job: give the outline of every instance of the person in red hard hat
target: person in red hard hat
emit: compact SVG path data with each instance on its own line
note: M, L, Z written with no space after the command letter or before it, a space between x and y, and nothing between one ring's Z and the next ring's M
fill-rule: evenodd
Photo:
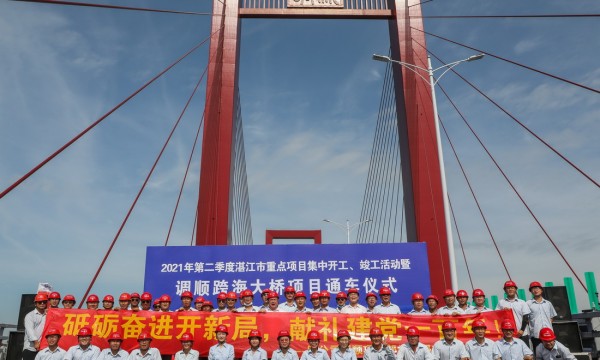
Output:
M407 342L401 345L398 350L396 358L398 360L433 360L433 355L427 346L420 342L420 330L415 326L411 326L406 329L406 334Z
M337 337L338 347L331 349L331 360L358 360L355 351L350 346L351 336L347 330L342 329L338 331Z
M159 311L164 312L169 312L170 310L170 306L172 301L170 296L166 294L164 294L158 299L159 301Z
M369 336L371 340L371 345L367 347L364 351L363 356L363 360L395 360L395 355L391 347L387 345L383 337L383 333L381 329L377 327L370 328Z
M396 305L391 303L391 289L388 287L382 287L379 291L379 295L382 303L374 307L373 314L401 314L400 308Z
M284 294L286 301L283 303L279 305L279 311L286 312L295 312L296 310L295 298L296 290L293 286L287 286L284 290Z
M207 312L213 312L214 308L213 304L211 301L205 300L202 304L202 310L200 311Z
M194 300L194 306L196 310L201 311L202 311L202 307L204 302L207 301L201 295Z
M302 291L297 291L295 294L295 298L296 308L295 312L307 313L311 313L311 310L306 307L306 294Z
M366 312L369 313L373 313L374 309L377 304L377 295L374 293L371 292L366 294L365 299L367 304L367 308Z
M528 300L527 303L531 311L529 319L531 341L533 346L534 351L541 342L539 338L539 333L542 328L551 328L552 326L553 318L557 316L557 314L551 302L543 298L543 288L540 282L535 281L530 283L529 290L533 296L533 299Z
M131 305L131 295L128 293L122 293L119 297L119 307L115 308L115 310L123 311L124 310L129 310L129 306Z
M93 294L90 294L86 300L86 308L90 310L97 310L99 305L99 298L97 295Z
M61 300L61 296L59 292L54 292L56 291L52 292L48 295L48 308L58 308Z
M474 334L474 338L466 342L465 346L470 356L470 360L493 360L493 353L494 341L491 340L485 337L487 327L483 320L476 319L471 324L471 329Z
M133 311L137 311L141 310L140 306L141 298L140 294L136 292L134 292L130 294L131 303L130 304L130 309Z
M35 309L25 315L24 322L25 332L24 337L23 360L34 360L40 348L40 341L43 331L46 319L46 311L48 302L48 298L46 294L37 294L34 299L34 303Z
M78 344L73 346L69 348L65 355L64 360L95 360L99 355L101 351L99 347L96 346L91 343L92 337L92 329L86 326L80 329L77 334Z
M198 311L192 304L193 299L193 295L191 291L183 291L180 296L181 301L183 305L176 311Z
M448 289L444 291L443 298L445 302L445 306L438 309L437 314L438 315L455 316L464 314L464 310L460 308L456 302L456 296L452 289Z
M529 343L529 337L527 331L531 310L525 301L518 298L517 295L517 285L513 280L507 280L504 284L503 288L506 295L505 298L500 299L496 307L496 310L508 309L512 310L514 319L515 319L517 330L518 331L514 334L527 344Z
M158 311L156 312L160 311L160 299L155 299L153 302L153 303L152 307L153 311Z
M537 346L535 353L536 360L576 360L576 357L570 352L568 348L561 343L556 340L556 337L552 329L547 327L540 330L539 338L542 343Z
M456 294L456 298L458 307L460 308L466 313L469 307L468 300L469 297L467 291L463 290L458 290Z
M109 310L113 310L114 302L114 297L111 295L105 295L102 302L102 310L108 311Z
M349 304L342 308L341 313L352 314L362 314L367 313L367 308L362 305L358 303L359 299L359 290L356 288L348 289L348 296Z
M319 292L312 292L310 296L310 300L314 311L318 311L320 307L320 305Z
M268 308L268 300L267 296L270 291L271 293L271 290L267 288L262 290L261 293L262 307L261 305L260 309L266 309L267 306Z
M258 312L261 308L253 305L254 294L253 294L252 290L248 289L244 289L240 294L240 301L242 306L237 309L237 312Z
M479 313L492 311L492 310L486 307L485 304L485 293L480 289L475 289L472 294L472 297L474 304L473 306L467 309L466 314L479 314Z
M140 295L141 302L141 310L148 311L152 309L152 296L150 293L146 292L145 292Z
M437 296L431 294L426 298L426 302L428 306L428 311L430 315L437 315L439 300Z
M262 340L262 336L259 330L254 329L250 331L248 337L250 348L244 351L242 356L242 360L267 360L268 356L266 351L260 347Z
M63 360L66 353L66 351L58 346L60 340L61 334L57 328L52 327L47 330L45 335L46 341L48 346L45 348L39 351L35 357L35 360Z
M508 319L506 319L501 322L501 327L503 335L503 338L495 342L493 352L494 360L533 360L533 353L529 347L520 339L514 337L516 327L513 321Z
M226 343L228 332L227 326L223 325L218 325L215 329L215 336L218 343L209 348L208 360L234 360L234 347L230 344Z
M442 324L443 338L434 343L432 350L433 356L435 360L465 360L469 358L469 355L465 347L464 343L456 338L456 327L454 323L455 322L447 321Z
M109 348L102 350L100 354L96 360L118 360L125 359L129 356L128 352L121 348L121 346L123 339L122 335L118 332L114 332L110 334L107 340L109 345Z
M182 349L177 352L174 357L174 360L199 360L199 351L192 349L192 347L194 340L193 334L187 332L183 334L179 340L181 341Z
M236 310L237 299L237 295L236 292L232 291L231 291L226 294L226 303L227 311L230 312L234 312L234 310Z
M270 291L268 295L268 304L267 308L259 310L261 311L259 312L279 312L279 294L274 291Z
M217 295L217 308L214 309L213 312L227 312L227 294L224 292L222 292Z
M344 306L345 308L347 301L347 295L345 292L341 291L336 295L336 305L337 305L335 309L336 309L339 314Z
M307 334L307 338L309 349L305 350L302 354L300 360L330 360L329 356L325 350L319 347L320 341L320 336L318 332L313 330Z
M329 292L330 291L324 290L319 293L320 308L315 312L337 313L338 311L334 308L330 306L329 307L330 299L331 296Z
M408 312L408 315L414 315L419 316L426 315L430 315L429 311L427 311L424 307L424 298L422 294L420 293L413 293L411 297L411 301L413 305L413 309Z
M280 330L277 337L279 348L273 351L271 360L299 360L298 354L295 350L291 348L291 336L288 330Z
M76 300L74 296L70 294L67 294L62 300L62 302L63 308L67 309L71 309L75 306L76 302Z
M127 360L161 360L161 355L159 349L151 347L152 338L148 332L142 331L138 336L137 340L139 348L132 350Z

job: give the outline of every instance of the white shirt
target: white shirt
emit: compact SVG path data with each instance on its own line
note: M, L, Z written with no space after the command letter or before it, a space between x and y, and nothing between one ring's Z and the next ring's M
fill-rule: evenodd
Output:
M142 359L147 360L161 360L161 355L158 349L156 348L149 348L146 354L142 356L140 349L138 348L139 349L134 349L130 354L128 358L128 360L138 360Z
M363 314L367 312L367 308L362 305L357 303L355 307L349 304L345 306L341 309L340 313L351 314Z
M46 317L46 312L40 313L37 308L27 314L24 319L25 334L24 341L24 350L37 351L34 346L34 341L39 341L41 337L45 323Z
M286 302L279 304L279 308L278 306L279 311L284 312L295 312L295 311L297 307L295 303L292 303L291 305Z
M372 345L364 349L363 360L396 360L395 353L394 355L393 351L390 346L382 346L379 350L375 350Z
M216 344L210 347L209 351L208 360L234 360L234 347L230 344L225 343L221 345L220 344Z
M336 347L331 350L331 359L334 360L357 360L357 357L355 351L351 348L349 347L343 352L340 351L339 347Z
M123 359L127 359L130 353L120 348L116 355L113 355L113 354L110 348L106 348L108 349L103 349L100 353L97 359L98 360L108 360Z
M313 311L313 309L308 309L306 306L302 309L295 308L297 309L293 312L304 313L309 313Z
M445 339L441 339L433 345L433 356L435 360L458 360L462 358L468 358L469 356L465 346L460 340L455 339L450 343L446 343Z
M415 350L413 351L412 347L407 343L400 345L397 355L396 360L433 360L433 355L427 346L419 342Z
M470 356L468 357L472 360L493 360L493 353L494 341L484 337L484 341L481 345L475 338L468 341L465 346Z
M260 307L252 305L250 309L249 309L244 306L237 308L237 312L258 312L260 309Z
M538 302L534 299L526 301L531 311L529 322L532 337L537 338L539 337L539 333L542 328L547 327L552 328L552 323L551 319L557 315L556 311L550 301L544 299L540 302Z
M539 344L536 348L536 360L576 360L576 357L561 343L555 340L555 346L550 350L546 349L543 345L543 343Z
M310 350L311 349L306 350L302 353L301 360L330 360L330 359L326 351L320 348L314 353Z
M254 352L251 348L246 350L245 350L242 356L242 360L267 360L267 352L263 349L260 347L255 351Z
M438 309L436 315L451 315L455 312L457 312L459 314L463 314L465 313L464 310L456 305L455 306L451 308L447 306L445 306L441 308Z
M375 314L401 314L400 308L397 305L390 303L386 306L382 304L380 304L375 306L373 312Z
M86 349L82 349L80 345L75 345L69 348L64 357L64 360L96 360L99 355L101 351L100 348L94 345L90 344Z
M413 308L413 309L408 312L407 314L410 315L422 316L427 315L432 315L429 311L425 309L420 309L422 310L418 311Z
M51 351L48 347L46 348L41 350L36 354L35 359L36 360L63 360L66 353L66 351L58 346L54 351Z
M511 342L507 342L505 339L501 339L495 342L493 352L494 359L502 358L502 360L523 360L525 355L533 355L533 353L529 347L521 340L517 338L513 338Z
M288 348L287 352L284 354L282 350L279 348L274 351L273 351L271 360L299 360L299 358L297 352L291 348Z
M175 355L175 356L174 360L198 360L199 358L199 353L197 350L191 349L190 350L187 354L182 350L178 351Z
M480 308L475 306L472 306L467 309L465 313L468 314L477 314L479 313L492 311L492 310L484 306Z
M338 313L337 309L327 306L329 307L323 308L322 307L315 311L316 312L336 313Z
M496 310L501 310L506 308L510 308L512 310L514 318L517 331L521 329L522 325L523 316L531 313L530 309L526 302L516 297L513 299L508 299L506 298L500 299L496 307Z

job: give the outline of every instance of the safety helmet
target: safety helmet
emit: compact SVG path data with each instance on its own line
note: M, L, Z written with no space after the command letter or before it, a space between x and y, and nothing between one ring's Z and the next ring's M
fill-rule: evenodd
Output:
M472 294L473 299L475 297L481 296L485 297L485 294L483 290L479 289L475 289Z
M110 334L107 340L110 341L115 341L113 340L119 341L123 341L123 339L120 333L118 332L114 332Z
M227 334L228 334L228 329L226 325L220 324L222 325L218 325L215 330L215 334L217 332L223 332Z
M457 299L459 297L468 297L468 293L464 290L459 290L456 295Z
M46 332L46 333L45 337L47 338L48 336L57 335L60 337L61 336L60 332L57 328L51 327Z
M267 296L268 299L275 298L279 299L279 294L277 292L273 291L271 291Z
M411 301L413 302L419 300L424 300L424 298L422 294L420 293L413 293L411 297Z
M455 324L453 322L447 321L442 324L442 330L456 330Z
M60 300L61 298L60 293L56 292L52 292L48 295L48 299L56 299Z
M48 296L45 294L37 294L34 299L34 302L37 302L48 301Z
M291 341L291 337L289 331L285 330L280 330L278 334L277 340L278 339L279 341L279 338L284 337L288 337Z
M262 339L262 335L259 330L255 329L253 329L249 332L248 339L254 338L252 337L258 337L256 338Z
M171 297L169 295L165 294L164 294L159 298L159 302L169 302L170 304L171 300Z
M478 319L478 320L473 321L473 323L471 325L472 330L473 330L474 332L475 328L479 328L484 327L482 328L487 328L487 327L484 321Z
M330 293L328 291L324 290L320 292L319 295L320 299L322 297L330 298Z
M74 296L70 294L67 295L66 294L62 300L62 302L68 301L72 301L75 302L76 300Z
M140 299L140 294L136 292L134 292L130 294L130 298L133 299Z
M311 293L310 299L312 300L315 299L319 299L319 294L318 292L315 292Z
M295 293L295 298L299 298L302 297L306 298L306 294L302 291L299 291Z
M203 304L203 306L209 306L213 308L214 308L213 303L210 301L204 301Z
M193 295L191 291L185 291L181 293L180 298L180 299L187 298L193 299Z
M406 336L420 336L420 330L415 326L411 326L406 329Z
M219 293L217 296L217 300L225 300L227 298L227 294L223 292Z
M77 336L79 337L86 336L92 336L92 329L89 327L82 327L78 332Z
M343 329L338 331L337 338L338 340L343 337L348 337L348 340L351 340L351 337L348 331Z
M292 292L290 293L295 293L296 291L294 287L292 286L287 286L286 288L285 286L284 293L285 293Z
M200 303L204 303L205 301L205 299L201 296L200 296L196 298L194 302L195 304Z
M336 294L336 299L347 299L347 297L346 293L342 291L343 292L338 292L337 296Z
M529 286L529 289L530 293L532 288L537 287L543 288L541 283L536 281L532 282L531 282Z
M137 339L138 341L145 340L152 340L152 339L149 333L145 331L144 331L139 334Z
M552 329L546 327L541 329L539 335L539 339L543 341L552 341L556 339L556 337Z
M307 336L307 340L320 340L320 337L318 332L313 330L314 331L310 331Z
M391 289L388 287L381 287L379 290L379 295L391 295Z
M509 280L504 283L503 289L506 289L508 287L514 287L518 289L518 288L517 284L513 281L511 280Z
M515 324L509 319L504 319L501 324L501 329L504 330L515 330Z
M194 341L194 337L193 336L190 332L187 332L183 334L180 339L181 342L188 341Z
M356 293L358 296L359 292L359 289L357 288L351 288L347 290L348 295L352 293Z
M146 292L145 292L143 293L142 293L140 298L142 299L140 300L151 301L152 301L152 295L150 293Z
M271 292L271 290L267 288L265 289L263 289L261 293L261 295L264 294Z
M156 299L153 301L153 305L155 306L160 305L160 299Z
M99 302L99 297L97 295L93 294L92 294L90 295L89 295L86 301L86 303L95 303Z
M244 290L240 293L240 296L241 298L249 296L252 297L254 296L252 291L248 289Z
M430 295L426 298L426 301L429 301L431 299L435 300L437 304L438 302L439 304L439 298L435 295L432 294Z
M372 336L383 335L383 334L380 328L376 327L374 327L370 329L369 335L370 337Z
M103 302L110 302L114 303L114 297L111 295L106 295L105 297L104 295Z
M444 298L450 296L455 296L455 294L452 289L446 289L444 292L443 296Z
M369 297L373 297L377 298L377 295L371 292L369 293L367 293L365 297L365 299L368 299Z
M226 296L227 299L233 299L237 300L237 294L233 291L231 291L227 293Z
M119 301L130 301L131 299L131 295L128 293L122 293L119 298Z

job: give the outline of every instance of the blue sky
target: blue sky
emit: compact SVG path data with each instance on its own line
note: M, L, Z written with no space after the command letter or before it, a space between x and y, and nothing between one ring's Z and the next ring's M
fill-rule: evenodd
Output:
M359 219L385 66L370 59L372 53L386 53L390 43L385 21L315 20L251 20L242 23L240 82L254 241L262 244L265 229L321 229L326 243L344 243L346 233L321 221L325 217L340 222ZM161 14L44 5L5 1L0 4L0 188L6 187L171 62L210 34L210 17ZM82 295L170 129L205 66L208 55L203 47L0 201L0 267L5 295L0 301L0 322L15 322L20 294L35 291L38 281L50 282L62 293ZM440 82L482 137L580 275L587 271L597 271L600 191L537 142L451 73ZM480 61L460 67L459 71L596 179L600 179L599 163L600 101L598 95L487 57ZM453 20L426 19L425 30L469 44L595 88L600 88L598 20L564 19ZM523 286L533 280L561 282L569 272L442 95L438 92L439 110L476 189L513 278ZM162 245L204 100L203 92L198 94L93 289L99 294L142 291L145 245ZM448 185L476 287L497 295L506 277L444 138ZM435 1L423 5L425 15L477 14L599 13L600 5L595 1ZM196 202L199 160L196 156L170 242L173 246L189 244ZM156 1L149 4L130 0L126 5L210 12L211 1ZM427 39L430 49L447 61L467 57L474 52L434 39ZM457 256L459 287L469 288L462 258ZM582 291L578 291L580 308L588 307Z

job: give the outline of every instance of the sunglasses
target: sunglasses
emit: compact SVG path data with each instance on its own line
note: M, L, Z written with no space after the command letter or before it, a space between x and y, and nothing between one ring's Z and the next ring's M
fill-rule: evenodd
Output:
M145 303L149 303L152 301L148 300L143 300L140 302Z
M140 301L140 299L138 298L132 298L131 300L132 302L136 301Z
M38 301L36 303L42 304L46 304L49 302L47 301Z

